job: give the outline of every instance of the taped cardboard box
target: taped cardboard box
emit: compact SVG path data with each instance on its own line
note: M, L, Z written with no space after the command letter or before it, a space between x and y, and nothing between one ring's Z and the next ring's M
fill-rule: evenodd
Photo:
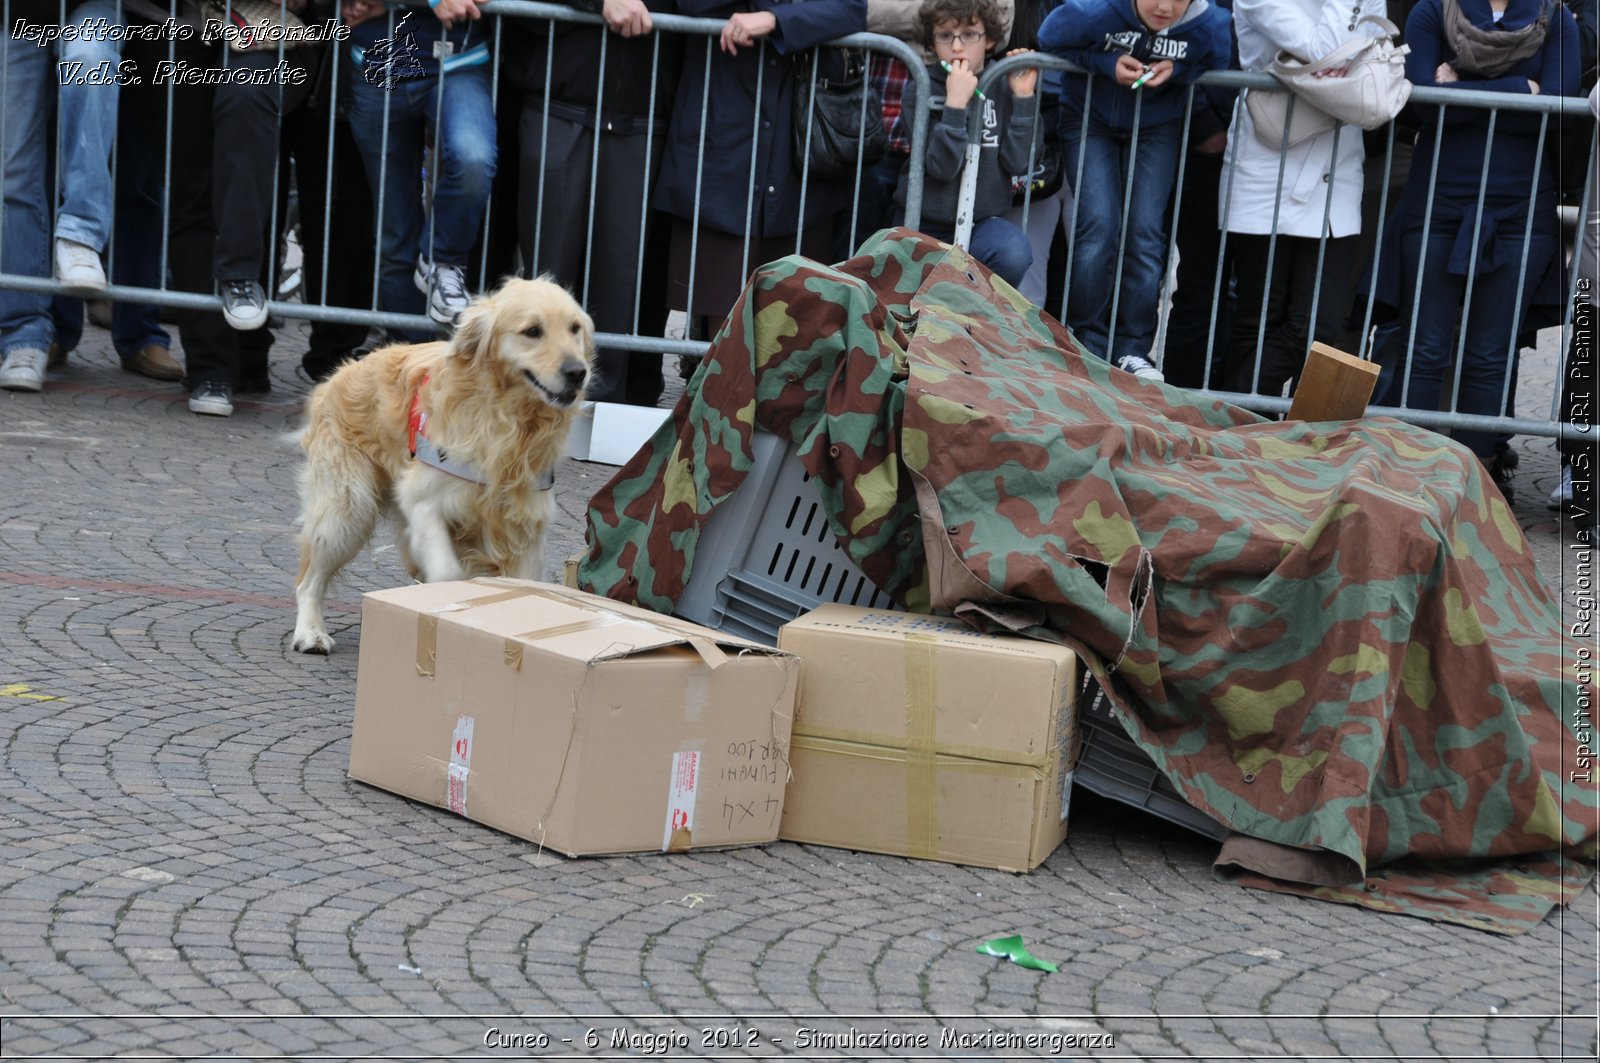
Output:
M1062 647L1023 638L977 634L958 620L826 604L782 627L778 646L799 655L804 664L791 745L792 772L779 836L788 840L1022 872L1040 864L1066 836L1072 777L1078 751L1075 701L1080 672L1076 656Z
M792 655L590 594L532 581L486 579L410 586L370 593L364 597L356 708L349 771L353 778L435 806L570 855L737 846L775 841L783 804L789 736L799 663Z

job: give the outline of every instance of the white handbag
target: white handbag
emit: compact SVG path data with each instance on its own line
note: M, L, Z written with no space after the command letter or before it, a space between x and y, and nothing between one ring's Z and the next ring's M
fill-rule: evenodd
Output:
M1276 150L1284 145L1286 129L1289 147L1345 123L1369 130L1377 128L1396 117L1409 98L1412 87L1405 77L1404 58L1410 47L1395 43L1400 29L1387 18L1369 15L1360 21L1375 23L1386 35L1351 39L1316 61L1306 62L1282 50L1267 70L1290 91L1245 90L1245 100L1259 140ZM1344 67L1344 77L1317 77L1317 72Z

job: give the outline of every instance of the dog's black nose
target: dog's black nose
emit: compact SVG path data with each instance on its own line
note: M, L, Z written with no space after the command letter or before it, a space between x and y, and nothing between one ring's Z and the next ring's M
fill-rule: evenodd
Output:
M588 374L587 367L582 364L568 364L563 367L563 375L569 387L574 390L580 388L585 384Z

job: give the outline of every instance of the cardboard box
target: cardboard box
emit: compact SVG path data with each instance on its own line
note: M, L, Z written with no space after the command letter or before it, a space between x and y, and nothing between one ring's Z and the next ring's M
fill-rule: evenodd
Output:
M791 744L792 773L779 837L788 840L1018 871L1037 867L1065 838L1078 741L1075 711L1080 669L1074 653L1062 647L1023 638L981 635L954 619L826 604L782 627L778 646L801 656L803 669Z
M621 466L627 463L634 455L672 415L672 409L601 402L585 402L573 421L566 445L566 453L575 460Z
M672 618L551 584L499 579L417 585L370 593L364 597L356 708L349 770L352 777L571 855L736 846L771 842L777 837L787 772L787 750L799 662L792 656Z

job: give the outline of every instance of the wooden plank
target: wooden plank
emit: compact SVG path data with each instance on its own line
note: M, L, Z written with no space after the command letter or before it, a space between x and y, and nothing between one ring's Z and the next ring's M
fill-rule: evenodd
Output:
M1363 360L1320 342L1313 342L1294 393L1288 416L1291 420L1320 421L1353 420L1363 416L1379 376L1380 365Z

